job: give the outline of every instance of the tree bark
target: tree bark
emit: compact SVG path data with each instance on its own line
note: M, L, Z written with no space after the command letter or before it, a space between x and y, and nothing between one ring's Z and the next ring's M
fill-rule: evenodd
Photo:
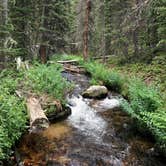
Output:
M40 55L40 59L43 64L45 64L47 61L46 48L46 46L42 45L40 45L39 53Z
M84 26L83 41L83 54L84 60L87 60L88 58L88 41L89 27L89 20L91 9L91 0L86 0L86 5L85 20Z
M31 97L27 99L27 109L30 119L30 128L31 132L36 132L40 131L49 127L49 122L45 114L44 115L44 111L43 111L39 102L36 98L32 97Z
M8 19L8 0L0 0L0 28L1 26L4 27L7 25ZM5 62L6 58L5 57L5 53L3 52L4 44L6 40L7 36L6 34L2 33L1 35L0 33L1 38L0 36L0 48L2 48L2 50L0 50L0 62Z
M137 57L135 58L139 58L139 51L138 44L138 40L137 27L133 32L133 37L134 51L134 55Z
M8 0L3 0L3 12L4 24L7 24L8 14Z

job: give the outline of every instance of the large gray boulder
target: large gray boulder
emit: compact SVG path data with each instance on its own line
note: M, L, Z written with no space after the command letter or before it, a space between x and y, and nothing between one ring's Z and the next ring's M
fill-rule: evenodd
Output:
M87 90L82 93L82 96L85 98L100 98L98 99L102 98L105 98L106 97L108 93L108 89L104 86L94 85L96 86L90 86Z

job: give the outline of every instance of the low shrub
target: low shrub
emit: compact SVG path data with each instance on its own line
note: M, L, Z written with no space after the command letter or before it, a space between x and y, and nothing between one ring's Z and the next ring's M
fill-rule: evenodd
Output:
M7 158L11 151L11 147L14 145L15 141L19 139L26 126L25 127L26 121L25 106L23 101L16 97L14 93L16 89L17 85L17 79L13 79L12 77L3 77L4 73L1 73L0 75L1 77L0 92L0 160L5 159Z

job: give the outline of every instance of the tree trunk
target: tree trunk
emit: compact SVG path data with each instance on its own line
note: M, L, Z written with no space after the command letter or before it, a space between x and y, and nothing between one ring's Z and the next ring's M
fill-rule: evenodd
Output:
M39 53L40 55L40 59L43 64L47 62L46 48L46 46L42 45L40 45Z
M83 41L83 54L84 60L87 60L88 56L88 41L89 27L89 20L91 9L91 0L86 0L86 6L85 21L84 26Z
M0 0L0 27L5 27L7 25L8 17L8 0ZM4 46L5 48L4 44L6 40L7 36L6 33L2 32L1 34L0 32L0 49L3 49L1 50L0 51L0 62L5 62L6 58L5 60L5 53L3 52Z
M137 27L133 32L133 37L134 51L134 55L137 57L135 58L139 58L139 50L138 46L139 42L138 44L138 40Z
M40 131L49 127L49 122L45 114L44 115L44 111L43 111L39 102L36 98L32 97L31 97L27 99L27 108L30 119L30 126L31 132L36 132Z
M8 14L8 0L3 0L3 12L4 24L7 24Z

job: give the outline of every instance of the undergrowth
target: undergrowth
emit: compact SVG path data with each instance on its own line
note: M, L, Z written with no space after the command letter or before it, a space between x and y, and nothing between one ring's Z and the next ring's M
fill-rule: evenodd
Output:
M65 102L64 94L69 92L72 86L61 76L62 67L56 63L56 64L45 65L34 62L29 71L23 70L19 71L13 70L5 70L1 71L0 76L1 81L0 88L0 160L6 159L10 156L12 147L22 134L26 127L27 118L26 109L24 101L18 98L15 93L17 89L25 91L29 91L38 94L39 96L43 94L47 94L60 100L63 105Z
M15 141L19 139L26 126L26 119L25 106L24 101L20 100L19 98L15 96L15 92L18 82L18 80L13 78L12 76L16 74L12 71L5 71L1 73L0 74L1 81L0 88L0 160L5 159L10 155L11 151L11 147L14 145Z
M59 64L45 65L36 63L33 67L32 67L25 73L25 77L26 79L24 82L24 83L26 87L27 88L38 94L45 93L52 96L53 97L55 97L55 99L59 99L62 103L64 102L64 98L65 94L69 92L71 88L71 84L70 84L61 76L62 68Z
M92 76L92 80L91 83L94 84L104 84L108 88L114 90L118 92L120 92L122 87L123 79L116 71L111 70L107 70L106 68L107 67L102 64L94 62L87 62L89 63L84 63L82 64L91 75Z

